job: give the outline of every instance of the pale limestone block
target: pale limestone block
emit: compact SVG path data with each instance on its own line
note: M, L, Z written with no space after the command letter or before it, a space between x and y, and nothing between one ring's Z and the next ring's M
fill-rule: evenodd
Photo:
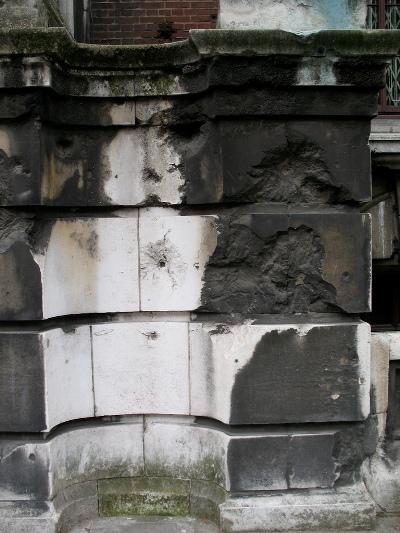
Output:
M170 476L180 478L190 478L214 481L222 486L229 486L226 459L229 438L224 432L211 428L194 425L194 418L162 417L151 416L145 419L144 445L145 455L145 473L149 476Z
M389 332L391 333L387 333L388 339L389 337L390 351L390 360L400 360L400 332Z
M362 484L353 487L331 491L321 491L294 494L282 493L265 496L254 496L246 498L231 498L220 506L222 531L229 533L241 533L259 531L296 531L307 530L318 531L334 529L345 530L373 529L376 513L375 504Z
M178 154L170 142L167 134L159 128L138 128L134 129L121 129L109 144L105 145L103 149L103 158L107 171L108 177L104 185L104 191L113 205L139 205L149 200L162 202L168 204L180 204L182 200L182 188L185 182L184 178L180 169L182 165L181 155Z
M101 426L77 428L56 436L46 445L49 446L51 481L51 497L53 497L63 488L79 482L112 477L134 477L140 475L143 469L143 417L136 417L124 424L112 424Z
M213 216L151 217L151 215L139 220L141 309L145 311L181 311L197 309L201 304L201 295L203 284L203 275L208 260L215 250L217 242L217 218Z
M67 331L56 329L42 333L42 343L45 354L45 371L47 407L46 407L48 428L52 428L58 424L66 421L92 417L94 413L94 406L92 385L91 347L89 326L85 326Z
M188 324L176 322L166 323L148 322L137 322L120 324L112 323L93 326L93 352L94 390L97 416L109 415L157 413L170 414L189 414L189 386L188 369L189 365L188 342Z
M43 255L37 255L35 259L42 271L43 297L43 318L69 314L139 311L138 267L137 218L81 218L57 220L53 225L47 249Z
M288 323L262 324L247 323L238 325L203 323L191 323L190 330L191 415L215 418L227 424L321 422L362 420L369 415L370 362L369 325L358 321L344 323L300 324L288 319Z
M388 392L389 370L390 342L390 336L386 333L375 333L377 332L371 334L371 413L386 413L388 406Z

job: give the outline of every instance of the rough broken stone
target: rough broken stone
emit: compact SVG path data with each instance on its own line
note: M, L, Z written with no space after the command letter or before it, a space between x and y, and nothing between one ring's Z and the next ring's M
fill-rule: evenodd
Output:
M191 378L191 415L215 418L227 424L267 424L352 421L365 419L369 413L369 325L361 322L344 322L320 324L291 322L289 317L287 323L273 324L247 324L233 325L221 323L194 323L190 325Z
M202 125L197 134L193 136L192 146L188 143L189 149L185 158L185 166L188 177L187 200L189 204L201 204L219 202L274 202L304 204L342 203L352 201L367 201L370 197L370 158L368 142L370 125L368 121L306 121L249 121L233 121Z
M352 314L370 310L370 273L371 256L368 244L370 240L370 226L369 215L361 215L354 213L306 212L302 214L252 214L219 218L217 247L206 265L203 281L201 310L210 312L275 313L292 313L344 311Z

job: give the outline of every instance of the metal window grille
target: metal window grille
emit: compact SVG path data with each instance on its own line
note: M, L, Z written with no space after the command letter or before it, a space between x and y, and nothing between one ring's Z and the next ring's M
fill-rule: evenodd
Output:
M400 29L400 0L370 0L368 5L367 18L367 27L371 29ZM386 87L381 93L381 111L387 113L400 112L400 57L396 57L390 62L386 76Z

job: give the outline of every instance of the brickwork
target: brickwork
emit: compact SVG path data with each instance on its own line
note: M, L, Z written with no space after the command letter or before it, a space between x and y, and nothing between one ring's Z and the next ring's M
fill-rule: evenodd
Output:
M107 44L139 44L168 42L186 39L189 29L213 29L216 25L218 10L218 0L91 0L91 26L90 39L92 43Z

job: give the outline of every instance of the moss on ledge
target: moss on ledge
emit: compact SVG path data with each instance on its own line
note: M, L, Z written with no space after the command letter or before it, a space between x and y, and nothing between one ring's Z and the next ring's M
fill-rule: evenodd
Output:
M302 36L278 30L191 30L188 40L174 43L145 45L92 45L76 43L65 28L9 28L0 30L0 55L43 55L57 60L72 67L90 69L108 69L115 70L180 66L198 61L202 57L221 55L262 56L278 55L355 57L366 56L389 57L400 53L400 31L376 30L328 30L306 36Z

